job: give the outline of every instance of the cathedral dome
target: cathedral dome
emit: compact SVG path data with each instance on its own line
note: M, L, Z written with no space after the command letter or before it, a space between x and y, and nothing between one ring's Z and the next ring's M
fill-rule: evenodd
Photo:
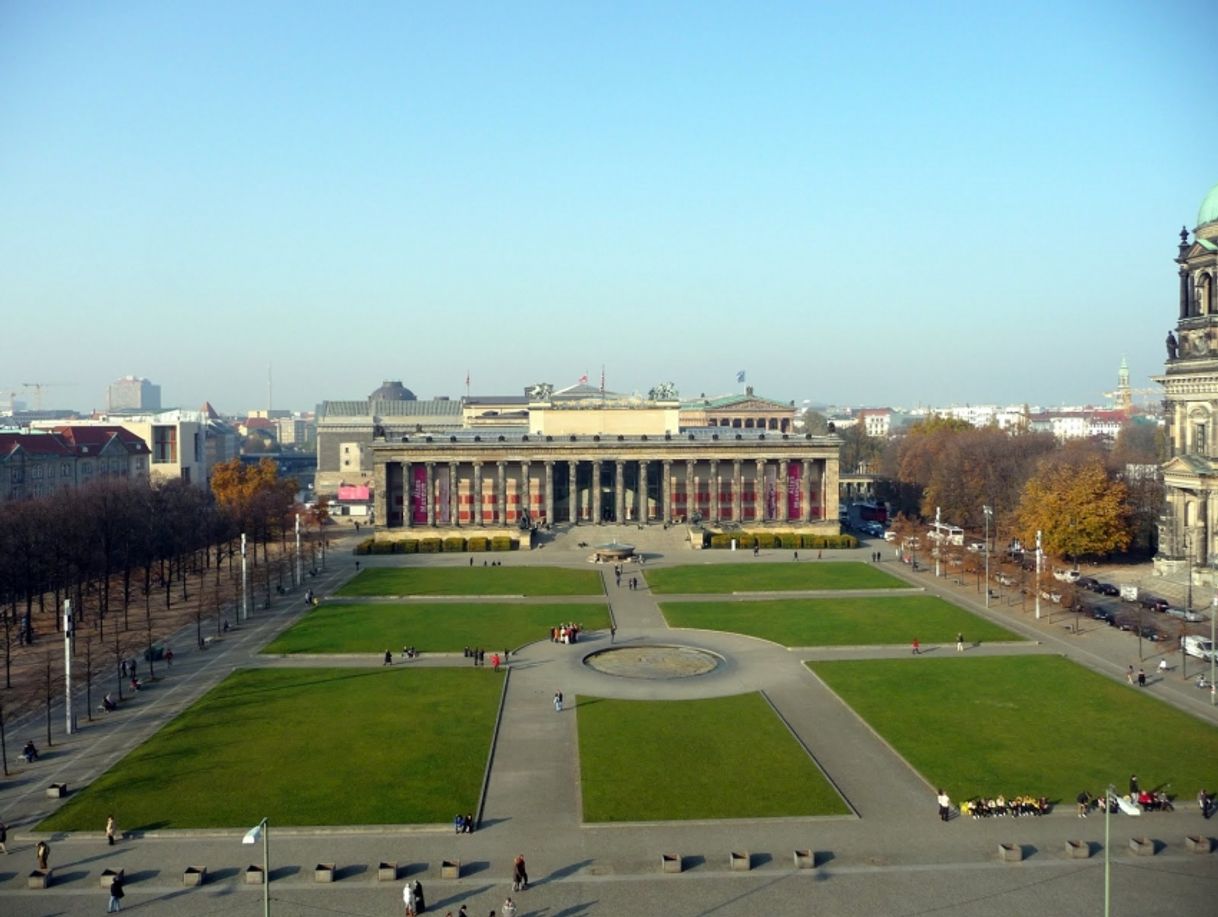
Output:
M1202 202L1198 214L1196 226L1200 227L1210 223L1218 222L1218 184L1216 184L1208 193Z
M416 396L399 381L393 381L385 380L380 387L370 394L369 400L396 401L413 401L417 400Z

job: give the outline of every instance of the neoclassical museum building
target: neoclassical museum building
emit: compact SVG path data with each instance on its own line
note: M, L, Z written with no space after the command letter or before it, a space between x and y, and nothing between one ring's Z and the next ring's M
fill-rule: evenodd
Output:
M1155 380L1164 386L1164 409L1171 454L1163 467L1166 501L1155 565L1157 573L1189 573L1199 580L1210 581L1214 564L1218 562L1218 184L1203 199L1190 243L1188 229L1182 229L1176 259L1179 281L1177 318L1174 330L1168 332L1166 372Z
M347 481L353 476L355 452L369 469L378 526L392 530L416 527L512 527L587 523L674 524L686 522L767 524L825 534L838 534L838 436L794 432L795 406L758 397L748 388L742 395L680 401L671 385L658 386L645 396L615 394L582 383L559 391L546 384L531 387L524 396L470 397L435 410L421 402L397 406L373 397L362 410L353 402L328 402L318 425L319 475L348 456ZM352 439L371 426L370 441Z

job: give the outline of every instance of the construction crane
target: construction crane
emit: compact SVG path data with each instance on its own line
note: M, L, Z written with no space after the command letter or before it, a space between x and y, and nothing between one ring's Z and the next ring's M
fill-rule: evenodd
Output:
M60 387L74 385L74 383L42 382L37 382L31 383L23 381L22 386L27 389L33 389L35 393L35 400L36 410L41 411L43 408L43 389L49 387Z

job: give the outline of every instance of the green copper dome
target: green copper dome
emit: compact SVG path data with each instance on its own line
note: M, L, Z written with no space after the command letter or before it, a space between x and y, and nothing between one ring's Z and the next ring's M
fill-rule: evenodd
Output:
M1199 211L1196 226L1200 227L1209 223L1218 222L1218 185L1215 185L1208 193L1202 202Z

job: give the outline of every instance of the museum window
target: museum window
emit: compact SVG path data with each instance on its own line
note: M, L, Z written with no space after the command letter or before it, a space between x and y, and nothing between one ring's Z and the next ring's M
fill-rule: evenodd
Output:
M1193 452L1198 455L1203 456L1208 456L1207 431L1207 424L1203 422L1194 423L1194 429Z
M1214 310L1214 284L1212 276L1206 272L1199 277L1198 290L1198 314L1203 315L1213 314Z
M157 464L168 463L173 463L177 461L177 432L174 426L153 426L153 438L152 461Z

